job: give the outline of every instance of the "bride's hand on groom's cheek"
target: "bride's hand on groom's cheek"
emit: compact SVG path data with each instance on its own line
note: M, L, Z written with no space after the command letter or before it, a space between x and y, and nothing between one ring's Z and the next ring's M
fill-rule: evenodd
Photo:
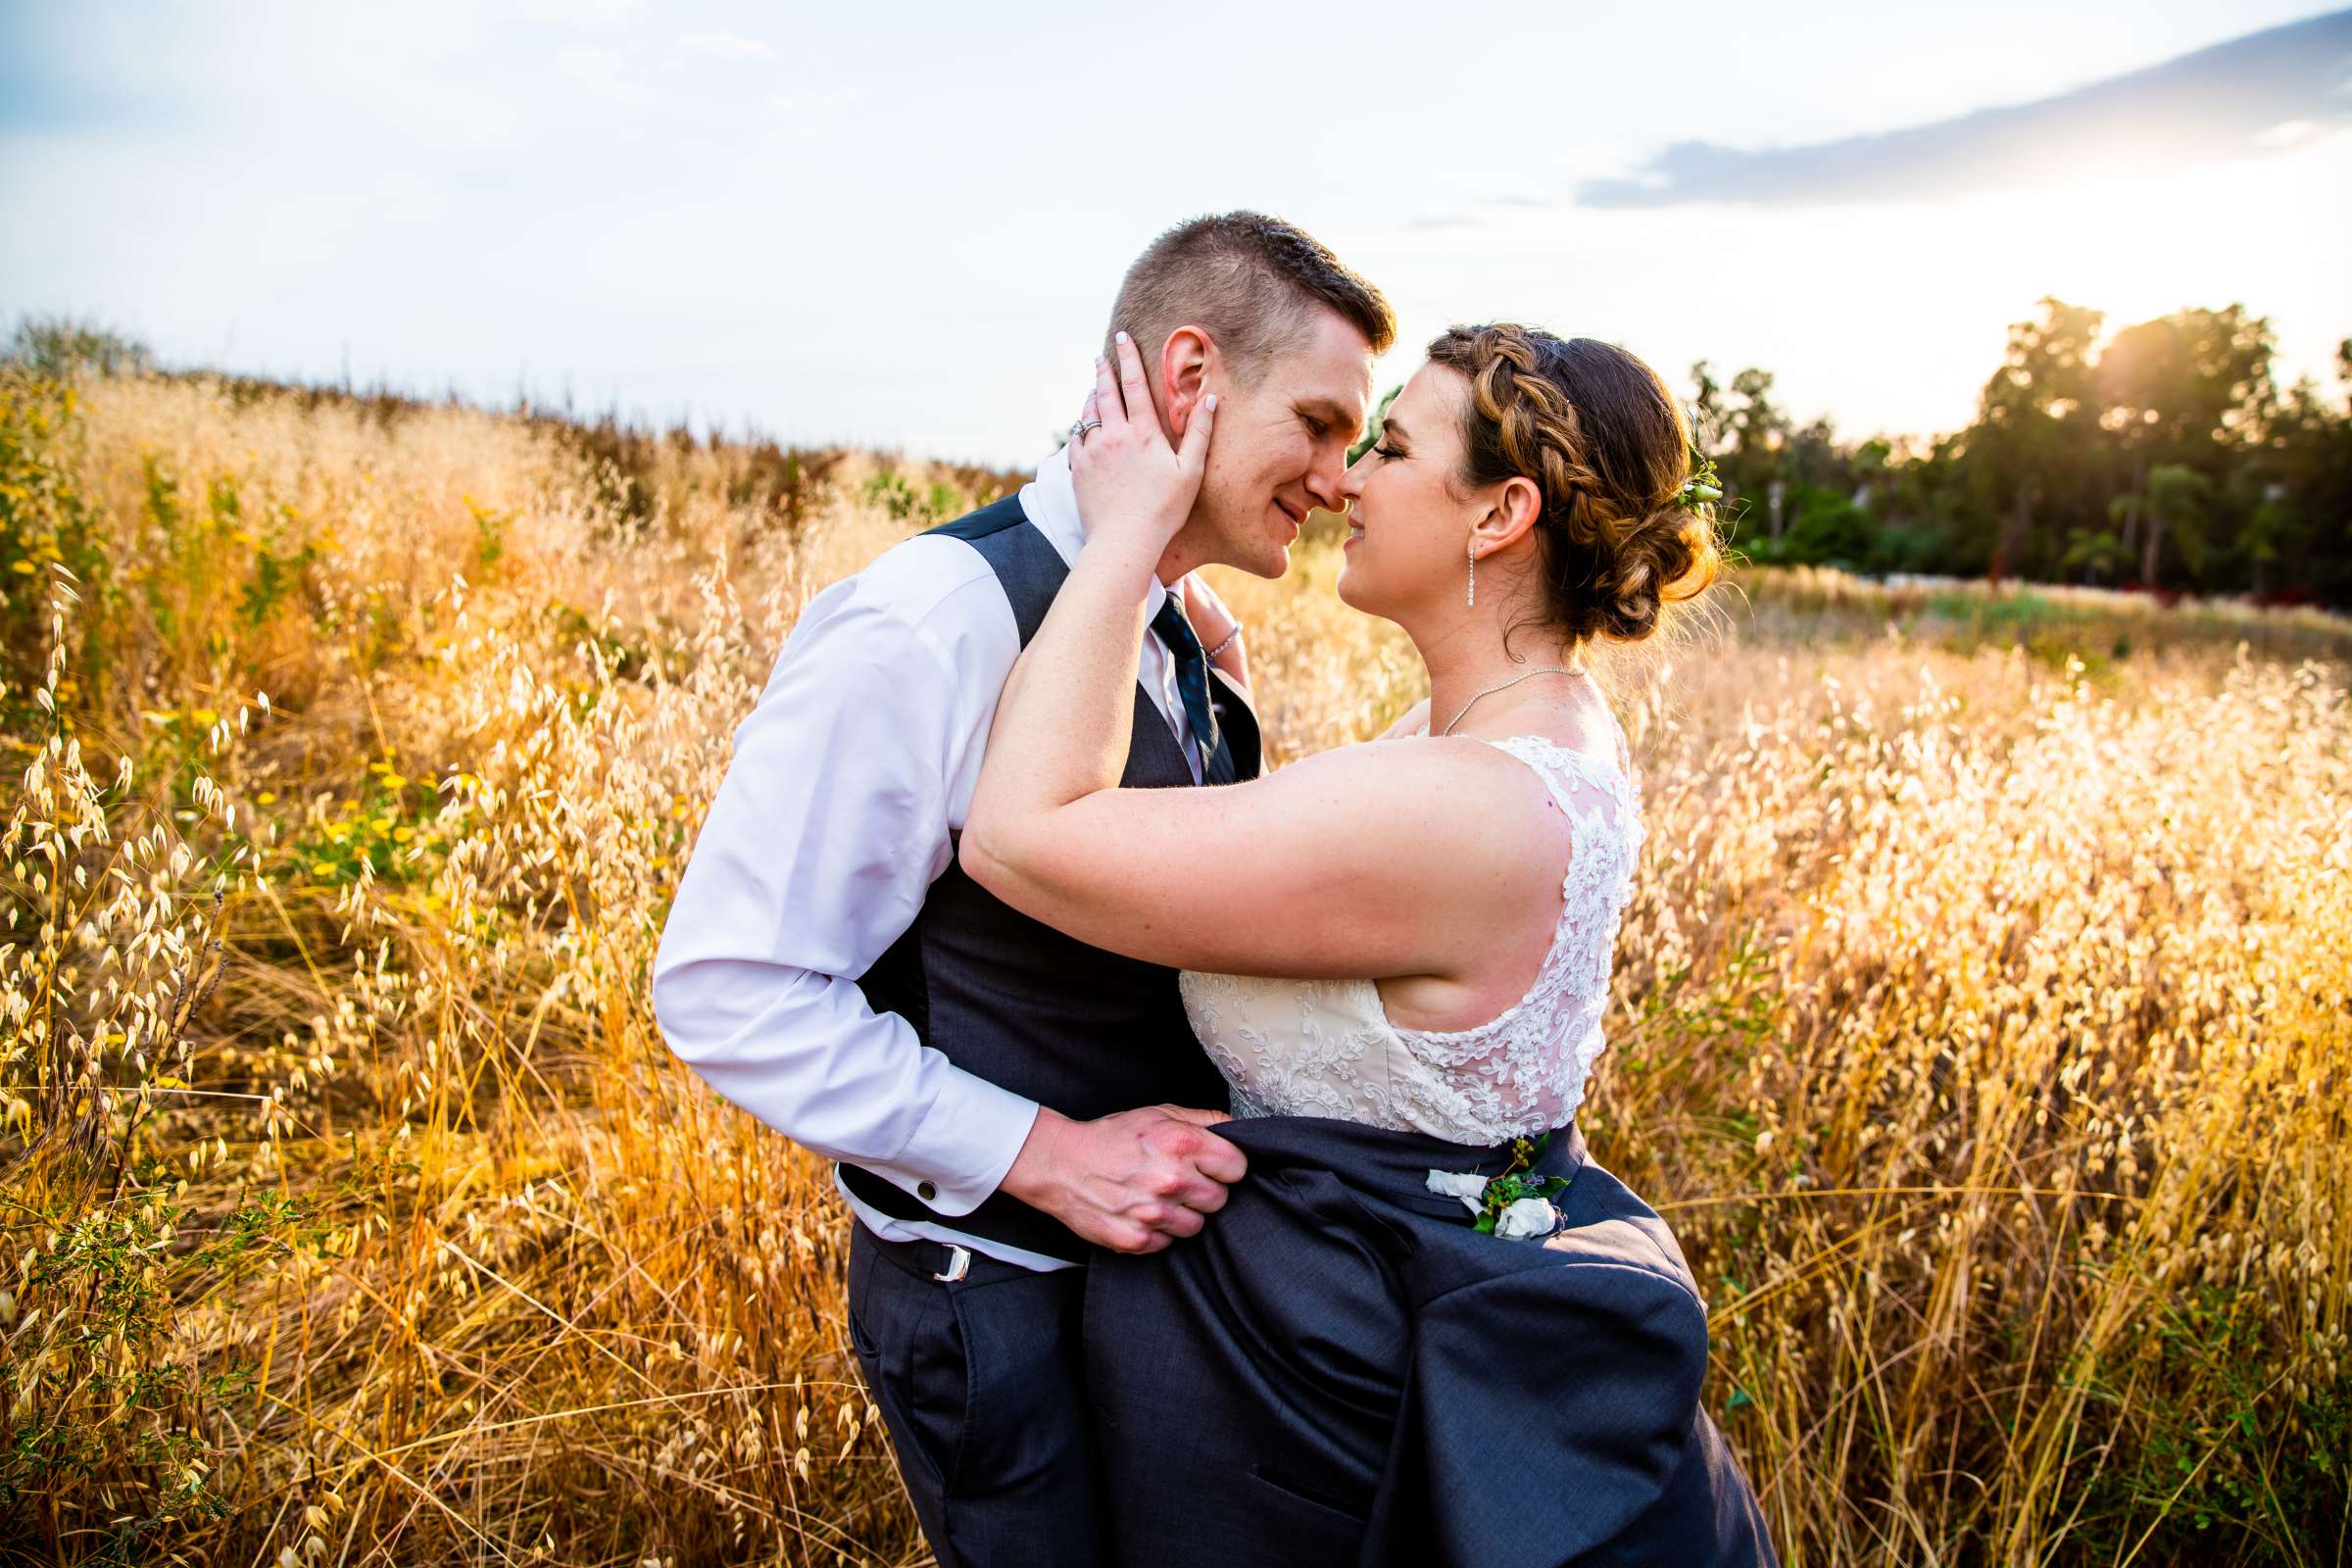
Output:
M1188 517L1200 488L1215 416L1217 398L1209 394L1193 407L1178 444L1172 449L1160 426L1136 346L1122 332L1115 346L1118 363L1098 359L1096 387L1089 394L1080 425L1069 444L1070 463L1088 541L1148 547L1156 555Z
M1122 1252L1152 1252L1200 1231L1208 1215L1225 1205L1228 1185L1246 1172L1242 1151L1207 1129L1230 1118L1222 1112L1159 1104L1078 1122L1042 1107L1030 1136L1001 1186L1007 1194L1054 1217L1089 1242Z

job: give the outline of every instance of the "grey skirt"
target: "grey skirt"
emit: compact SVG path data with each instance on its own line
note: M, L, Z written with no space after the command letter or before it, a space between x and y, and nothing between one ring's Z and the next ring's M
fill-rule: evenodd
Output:
M1500 1175L1511 1154L1335 1120L1285 1116L1236 1120L1217 1129L1246 1152L1250 1169L1201 1234L1151 1255L1094 1254L1083 1314L1087 1383L1119 1564L1194 1568L1339 1568L1343 1565L1744 1565L1776 1562L1753 1494L1699 1400L1709 1353L1705 1310L1678 1246L1657 1214L1589 1157L1573 1125L1552 1133L1534 1169L1570 1182L1553 1200L1562 1223L1547 1240L1507 1240L1478 1232L1462 1202L1428 1191L1429 1170Z

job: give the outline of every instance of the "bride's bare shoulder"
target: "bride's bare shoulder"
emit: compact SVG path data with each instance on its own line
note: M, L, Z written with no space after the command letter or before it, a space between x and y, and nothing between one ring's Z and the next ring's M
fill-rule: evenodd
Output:
M1496 815L1522 806L1538 814L1550 797L1523 760L1490 739L1467 735L1438 736L1408 731L1324 752L1282 770L1302 786L1311 778L1319 788L1347 801L1351 815L1370 808L1370 813L1403 831L1424 833L1423 843L1445 855L1460 852L1462 838L1480 846L1494 844Z

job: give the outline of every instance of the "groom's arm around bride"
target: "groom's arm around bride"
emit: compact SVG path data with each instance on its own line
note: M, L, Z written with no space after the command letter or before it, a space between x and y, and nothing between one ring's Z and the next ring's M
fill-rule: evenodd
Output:
M654 1007L668 1045L721 1094L813 1152L880 1176L949 1222L1002 1191L1049 1214L1090 1243L1137 1252L1190 1233L1220 1203L1239 1155L1203 1128L1213 1119L1180 1107L1152 1105L1078 1122L955 1064L899 1013L874 1007L858 981L906 934L933 882L950 863L998 695L1019 646L1003 602L984 594L986 572L959 542L916 540L815 599L792 635L756 709L737 728L733 758L699 837L662 937L654 974ZM878 1231L944 1235L991 1256L1022 1250L940 1225L881 1220Z

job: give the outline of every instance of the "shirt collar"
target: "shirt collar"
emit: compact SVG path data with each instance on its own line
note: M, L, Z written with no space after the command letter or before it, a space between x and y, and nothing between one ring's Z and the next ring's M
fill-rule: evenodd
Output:
M1067 564L1073 565L1086 537L1066 448L1058 450L1041 464L1034 480L1021 488L1017 498L1026 517L1042 532ZM1169 597L1169 591L1154 574L1147 591L1145 607L1148 617L1156 614L1162 603ZM1179 608L1185 608L1179 593Z

